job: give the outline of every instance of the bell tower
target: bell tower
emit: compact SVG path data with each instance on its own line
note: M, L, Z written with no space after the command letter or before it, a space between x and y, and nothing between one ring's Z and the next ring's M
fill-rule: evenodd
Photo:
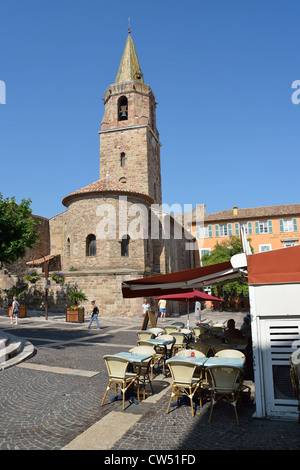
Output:
M162 204L160 153L160 147L159 134L156 127L156 106L155 97L149 85L145 84L130 30L128 30L128 35L115 82L109 86L105 93L104 100L105 110L101 125L100 136L100 180L108 174L114 179L124 184L124 190L134 190L151 196L157 204Z

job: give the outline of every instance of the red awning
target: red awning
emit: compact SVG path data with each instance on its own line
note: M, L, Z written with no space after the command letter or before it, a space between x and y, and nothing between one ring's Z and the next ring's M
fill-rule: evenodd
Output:
M295 283L300 282L300 246L292 246L294 247L283 248L279 249L247 256L248 284L270 284Z
M148 277L127 281L122 283L122 292L124 298L148 297L169 294L192 292L194 288L212 285L241 277L240 272L238 268L233 268L231 262L227 262L219 263L214 265L196 268L188 270Z

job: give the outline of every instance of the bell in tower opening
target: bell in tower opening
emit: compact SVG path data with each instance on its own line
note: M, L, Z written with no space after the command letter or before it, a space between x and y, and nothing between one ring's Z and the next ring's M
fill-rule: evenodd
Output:
M120 121L124 120L128 120L128 101L126 97L125 96L121 96L118 103L118 120Z

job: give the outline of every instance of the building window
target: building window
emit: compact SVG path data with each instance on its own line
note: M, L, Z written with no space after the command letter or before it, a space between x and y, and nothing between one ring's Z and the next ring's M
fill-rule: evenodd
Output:
M293 218L289 219L280 219L279 222L280 228L280 232L289 232L298 231L298 227L297 220L296 218Z
M285 240L281 240L283 244L284 249L285 248L288 247L295 246L297 245L298 239L287 239Z
M86 238L86 256L96 256L96 239L95 235L91 234Z
M206 249L202 248L204 249L199 249L200 261L200 266L202 266L202 257L205 255L210 255L211 253L211 249L209 248L204 248Z
M273 233L273 229L272 220L266 220L262 221L255 221L255 234Z
M128 101L126 97L127 96L123 96L119 98L118 103L118 119L119 121L128 120Z
M196 225L196 238L211 238L212 236L212 225L202 226L204 225Z
M67 255L70 255L70 246L71 244L69 236L67 239Z
M271 251L272 247L272 245L270 244L265 244L263 245L259 245L259 252Z
M129 243L130 239L129 235L125 235L122 237L121 246L121 256L126 257L130 256L129 255Z
M219 227L219 233L220 235L218 236L223 237L228 236L228 229L227 224L220 224Z
M126 156L124 152L122 152L120 156L120 163L121 167L125 167L126 161Z

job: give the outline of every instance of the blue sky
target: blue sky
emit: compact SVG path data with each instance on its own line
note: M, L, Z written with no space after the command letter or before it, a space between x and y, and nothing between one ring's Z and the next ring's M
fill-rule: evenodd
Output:
M187 0L183 2L169 0L145 2L133 0L12 0L0 3L0 79L6 83L6 105L0 105L0 190L4 197L31 198L33 213L49 218L65 210L61 203L64 196L99 179L99 129L104 110L102 98L107 87L114 82L127 36L128 20L130 16L132 35L146 83L151 86L157 101L157 126L160 133L163 201L167 204L206 204L208 214L230 208L237 204L240 208L295 203L299 203L300 106L292 103L292 82L300 79L299 59L300 41L299 27L300 5L299 0Z

